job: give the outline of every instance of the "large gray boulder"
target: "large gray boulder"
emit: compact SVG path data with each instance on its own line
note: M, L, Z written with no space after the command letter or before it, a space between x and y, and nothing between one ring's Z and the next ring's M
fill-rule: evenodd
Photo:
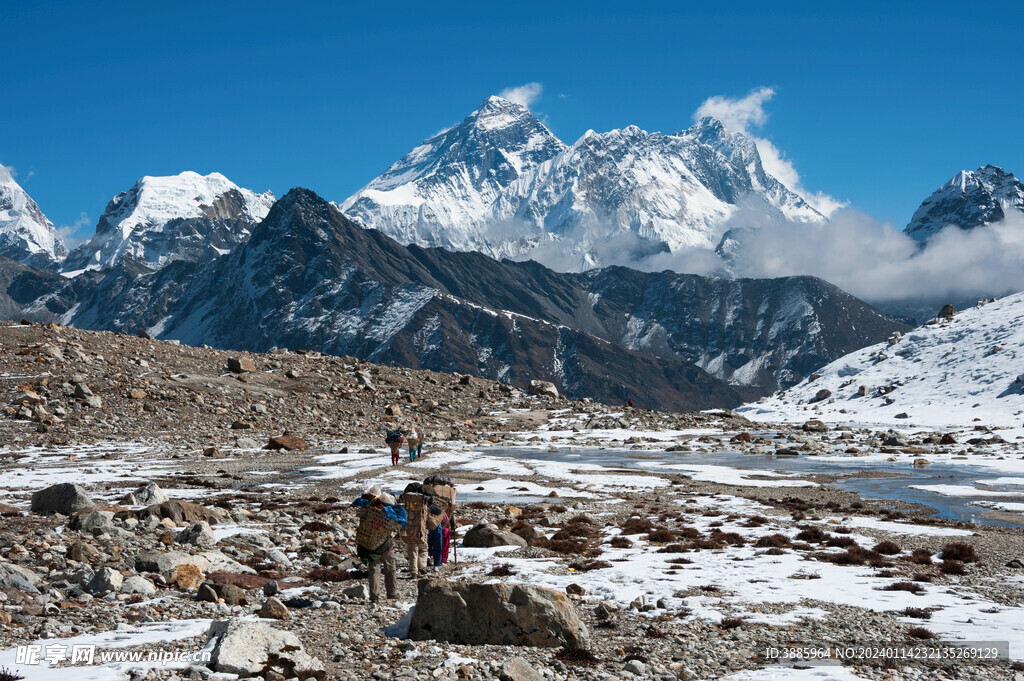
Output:
M175 538L178 543L186 544L190 544L201 547L213 547L216 543L216 538L209 524L203 521L194 523L184 530L179 533Z
M243 678L264 677L273 670L287 678L294 678L308 672L323 671L322 663L305 652L299 639L294 633L275 629L264 623L232 619L212 622L209 630L207 645L213 644L210 664L216 672L236 674Z
M39 576L35 573L29 570L14 564L4 562L0 562L0 589L5 589L9 588L31 593L38 593Z
M70 483L59 483L33 493L31 500L31 511L37 513L60 513L66 515L70 515L86 508L94 506L94 502L80 485Z
M139 487L122 498L120 504L133 506L138 505L146 506L157 505L170 501L168 497L156 483L150 482Z
M111 511L92 511L83 515L76 515L69 524L70 529L94 536L100 536L104 534L110 534L115 527L113 521L114 513Z
M408 638L471 645L504 645L587 648L590 634L565 594L548 589L518 585L461 583L430 580L422 580L419 584L418 600L412 615Z
M139 572L159 573L164 574L169 573L176 567L183 565L193 565L202 573L221 572L255 574L255 570L247 566L240 564L219 551L213 550L194 555L179 551L164 552L154 549L143 552L135 557L135 569Z
M461 542L462 546L470 548L483 547L512 546L523 547L527 546L527 541L518 535L488 523L479 523L467 531Z
M528 392L532 395L546 397L556 399L559 397L559 392L555 384L547 381L537 380L531 380L528 386Z
M103 567L94 574L85 587L88 592L94 595L103 595L112 592L117 592L122 587L124 580L123 575L112 567Z

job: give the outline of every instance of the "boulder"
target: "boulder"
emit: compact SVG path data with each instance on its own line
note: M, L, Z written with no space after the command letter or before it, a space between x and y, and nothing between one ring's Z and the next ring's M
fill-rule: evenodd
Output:
M69 528L83 533L88 535L97 536L110 533L114 528L113 520L114 514L112 511L103 511L96 510L85 513L79 513L74 516L69 524Z
M272 596L264 603L259 612L259 616L263 618L270 619L285 620L290 619L290 614L288 610L280 600Z
M479 523L466 532L461 544L468 548L507 546L523 547L527 546L527 541L522 537L509 531L501 529L494 525L487 523Z
M523 658L519 657L515 657L507 661L501 668L500 677L500 681L543 681L544 677L527 661Z
M167 496L157 484L150 482L140 487L126 495L122 499L120 503L124 505L140 505L145 506L158 505L169 500Z
M256 371L256 365L252 358L246 357L233 357L228 359L227 364L228 370L233 373L239 373L252 372Z
M802 430L806 432L828 432L828 426L823 422L819 420L807 420L802 426Z
M506 645L587 648L590 640L588 631L565 594L548 589L520 585L502 584L453 583L435 580L420 580L417 602L410 622L409 639L473 645Z
M369 597L369 592L366 584L361 583L356 585L343 589L342 594L345 598L356 600L367 600Z
M146 572L167 574L180 565L191 565L205 573L219 571L225 572L255 574L253 569L240 564L218 551L208 551L195 555L191 555L182 551L163 552L153 549L144 552L135 557L135 567L138 572Z
M273 671L286 678L307 677L309 673L323 670L323 665L304 651L300 640L294 633L275 629L264 623L234 619L212 622L208 634L207 647L212 649L210 666L217 672L235 674L242 678L260 676L265 677Z
M529 394L538 396L547 397L555 399L559 398L559 392L555 384L547 381L535 380L531 380L528 387Z
M96 572L85 587L86 591L94 595L104 595L112 592L116 592L122 587L124 580L123 575L112 567L103 567Z
M59 483L33 493L31 500L31 510L36 513L60 513L66 515L71 515L83 509L94 506L94 503L82 487L72 483Z
M821 389L815 393L814 398L810 400L811 403L815 403L820 402L832 396L832 392L827 389Z
M37 586L39 582L39 576L32 571L10 563L0 562L0 589L14 589L31 593L38 593Z
M191 525L176 536L175 539L178 543L187 544L203 547L213 547L216 543L216 539L210 525L204 521L199 521Z
M385 409L385 415L399 417L403 416L403 412L401 406L397 404L390 404Z
M139 514L144 518L150 516L169 519L176 524L191 523L203 521L213 525L223 520L222 511L196 504L175 500L169 500L164 502L147 507Z
M951 304L947 304L942 307L937 315L937 318L948 320L950 320L958 314L957 308Z
M152 582L142 576L134 575L124 580L119 590L120 593L129 594L150 595L156 593L156 587Z
M308 443L300 437L289 434L284 434L279 436L271 437L266 445L266 449L274 450L301 451L305 451L309 449Z

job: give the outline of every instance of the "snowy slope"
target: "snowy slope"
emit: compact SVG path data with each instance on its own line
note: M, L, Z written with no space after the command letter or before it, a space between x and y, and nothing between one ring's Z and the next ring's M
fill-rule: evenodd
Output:
M174 260L207 260L229 250L249 236L249 229L266 216L275 199L270 191L260 194L238 186L219 173L203 176L195 172L187 171L175 176L141 178L129 191L120 193L110 201L98 223L95 236L72 253L65 266L66 271L109 267L127 256L154 268L159 268Z
M1024 292L964 311L947 321L942 320L922 326L893 342L871 346L836 360L819 371L820 378L794 386L782 394L739 409L748 418L771 421L821 418L825 420L935 426L958 425L971 426L977 418L984 424L1018 428L1024 425ZM832 394L820 402L811 403L822 389ZM860 386L866 387L867 396L859 395Z
M1024 213L1024 185L1013 175L996 166L988 165L973 171L961 171L924 201L914 214L904 232L922 243L950 224L966 230L1000 221L1009 213Z
M44 215L35 202L14 179L10 172L0 164L0 255L34 266L48 268L61 261L68 255L63 241L57 233L52 222Z
M493 96L459 125L424 142L340 206L343 212L365 226L378 229L403 243L483 252L495 257L520 257L532 254L537 246L556 242L556 250L583 269L603 264L601 247L622 234L638 237L651 250L680 250L693 247L713 248L722 236L722 224L741 206L752 207L767 214L802 221L822 221L823 216L764 170L754 142L742 134L729 132L716 120L707 118L676 134L649 133L635 126L603 133L588 132L570 147L558 140L524 107Z

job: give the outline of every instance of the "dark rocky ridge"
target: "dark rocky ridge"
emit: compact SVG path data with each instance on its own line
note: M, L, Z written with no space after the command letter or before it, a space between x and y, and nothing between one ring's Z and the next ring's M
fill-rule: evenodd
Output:
M417 368L470 373L524 387L532 379L552 380L565 394L617 403L631 397L643 406L682 410L730 405L799 380L818 366L906 327L823 281L809 277L732 281L665 272L648 274L617 267L580 274L560 274L533 262L496 261L481 254L403 246L379 232L359 227L311 191L296 188L278 201L247 242L206 266L178 261L155 272L127 259L108 271L88 273L69 282L40 279L39 297L61 290L61 304L48 307L18 298L23 310L34 305L76 326L131 332L146 330L155 336L217 347L265 351L277 346L317 350ZM755 388L738 388L721 381L753 361L738 375ZM719 379L694 366L694 362L718 372Z

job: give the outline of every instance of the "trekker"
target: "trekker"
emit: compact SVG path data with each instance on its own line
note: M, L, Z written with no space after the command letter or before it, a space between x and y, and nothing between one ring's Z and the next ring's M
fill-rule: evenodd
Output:
M426 571L428 554L426 521L427 517L427 510L421 484L417 483L410 483L399 498L399 502L404 506L407 514L407 521L402 533L402 537L406 544L406 553L409 566L408 570L410 577L414 579L424 575Z
M400 456L400 451L404 438L400 430L390 431L386 436L385 443L389 446L391 453L391 461L392 465L398 465Z
M409 454L409 458L411 462L416 460L422 458L422 453L423 435L414 428L408 431L407 435Z
M437 503L432 503L429 507L426 522L426 527L428 531L428 548L430 560L430 565L436 568L441 566L445 557L445 540L448 529L448 517Z
M380 596L381 574L383 570L387 600L397 598L397 586L396 567L392 537L405 527L407 519L406 510L398 505L393 496L381 490L380 485L375 485L352 503L360 519L356 535L357 555L363 564L367 566L369 577L370 603L377 603Z

